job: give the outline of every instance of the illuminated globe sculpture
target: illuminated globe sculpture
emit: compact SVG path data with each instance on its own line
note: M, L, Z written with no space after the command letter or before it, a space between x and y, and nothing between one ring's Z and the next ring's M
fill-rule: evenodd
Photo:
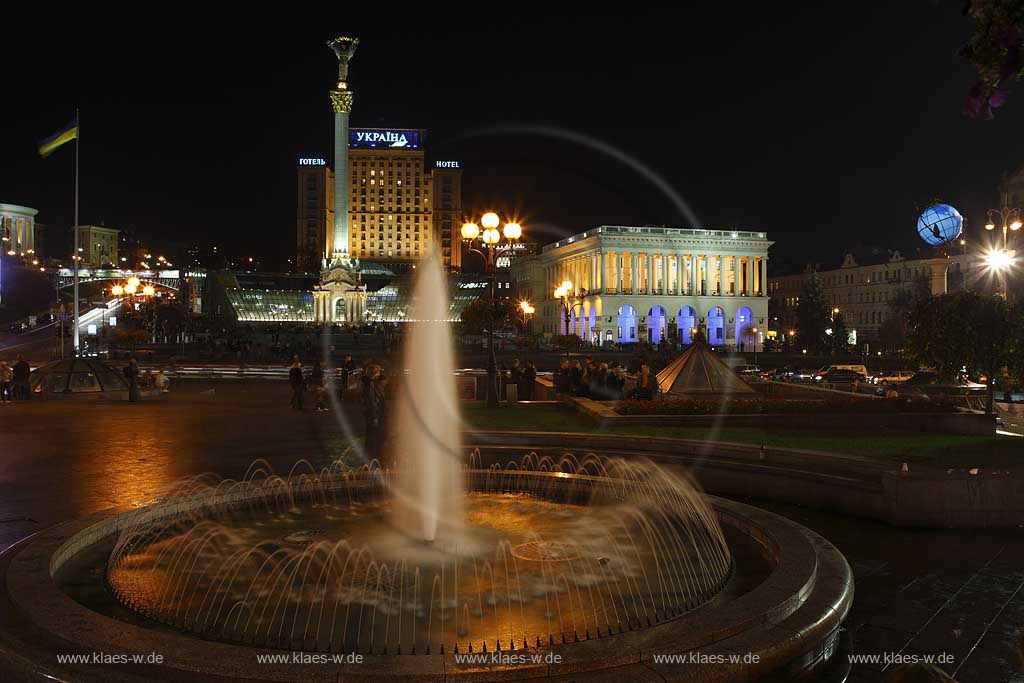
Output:
M963 216L954 208L946 204L935 204L930 206L922 213L917 222L917 229L920 236L927 244L934 246L939 246L947 244L956 239L961 234L963 226Z

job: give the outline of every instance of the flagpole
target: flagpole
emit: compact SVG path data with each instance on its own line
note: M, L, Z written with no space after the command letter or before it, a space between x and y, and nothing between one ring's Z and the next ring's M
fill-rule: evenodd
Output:
M73 291L74 298L73 317L73 338L74 356L78 355L80 342L79 337L79 217L79 165L80 131L79 111L76 107L76 119L77 133L75 141L76 147L75 178L74 221L74 250L73 254L74 268Z

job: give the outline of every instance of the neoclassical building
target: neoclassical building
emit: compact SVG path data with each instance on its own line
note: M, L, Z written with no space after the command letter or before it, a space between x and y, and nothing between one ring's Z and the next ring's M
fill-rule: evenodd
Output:
M657 227L601 226L545 246L539 254L516 260L512 266L512 281L518 295L532 300L536 311L535 329L547 334L565 334L564 306L553 294L565 280L571 282L574 290L586 289L586 296L570 300L569 332L593 343L646 341L656 343L663 339L688 343L698 329L712 345L759 346L765 335L768 312L766 264L771 243L764 232Z
M36 253L35 220L38 210L33 208L17 205L0 203L0 237L3 243L3 252L10 255L32 255Z

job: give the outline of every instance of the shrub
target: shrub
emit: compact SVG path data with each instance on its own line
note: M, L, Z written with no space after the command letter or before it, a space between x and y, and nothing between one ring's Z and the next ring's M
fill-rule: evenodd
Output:
M948 402L899 399L883 399L831 398L823 400L808 400L725 398L710 398L677 398L653 401L626 400L618 403L615 410L622 415L702 415L725 414L743 415L758 414L829 414L942 413L955 412L955 407Z

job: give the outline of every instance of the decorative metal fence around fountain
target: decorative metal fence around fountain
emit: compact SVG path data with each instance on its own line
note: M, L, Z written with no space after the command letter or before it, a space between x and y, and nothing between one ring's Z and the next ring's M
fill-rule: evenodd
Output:
M318 472L306 463L282 478L258 461L242 481L189 480L165 499L145 509L121 532L107 565L106 582L120 602L150 619L206 637L230 642L313 651L352 651L398 654L521 648L599 638L647 627L678 617L713 598L730 578L733 562L714 513L690 480L649 463L567 455L558 460L531 454L500 467L483 468L476 452L465 470L465 519L442 521L437 538L428 544L395 528L391 508L396 472L374 464L351 472L333 466Z

